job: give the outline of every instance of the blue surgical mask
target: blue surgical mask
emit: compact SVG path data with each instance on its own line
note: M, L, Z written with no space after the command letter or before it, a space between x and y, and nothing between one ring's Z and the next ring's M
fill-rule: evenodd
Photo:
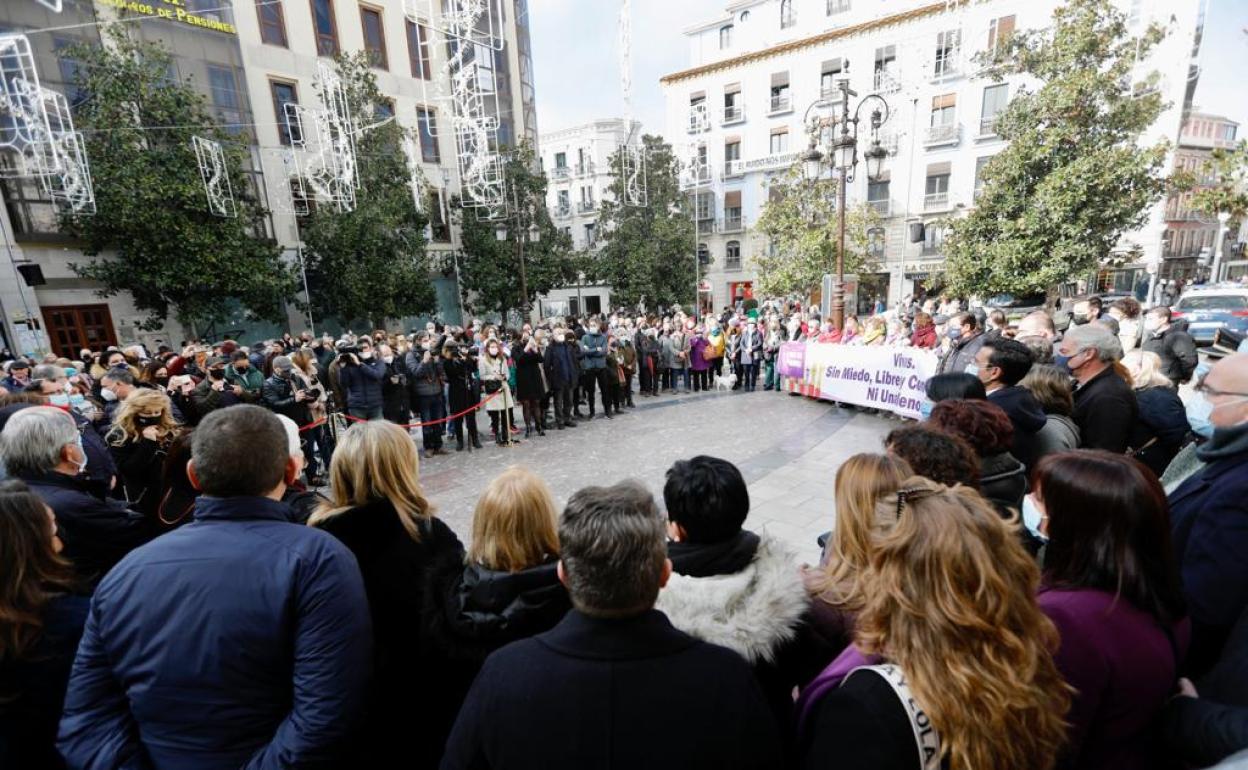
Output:
M964 371L966 373L977 378L979 374L979 366L973 363L965 366Z
M1207 438L1212 435L1214 428L1209 419L1213 410L1213 405L1201 392L1195 392L1186 405L1186 416L1192 430L1198 435Z
M923 422L929 420L935 404L929 399L924 399L919 406L920 418Z
M70 404L70 399L68 394L64 393L57 393L49 396L49 403L54 406L61 407L68 407Z
M962 335L961 328L951 328L946 331L946 336L951 340L957 341Z
M1024 498L1021 512L1024 525L1031 533L1043 542L1048 542L1049 538L1045 533L1041 531L1041 524L1044 518L1044 514L1035 503L1034 495L1028 493Z
M1068 374L1072 374L1069 365L1070 356L1059 354L1054 354L1054 366Z

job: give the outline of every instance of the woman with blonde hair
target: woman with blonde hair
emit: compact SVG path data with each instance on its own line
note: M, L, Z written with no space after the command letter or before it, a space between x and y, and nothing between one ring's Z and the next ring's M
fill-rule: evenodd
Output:
M292 353L290 357L294 366L292 374L300 389L304 390L308 397L304 404L308 410L311 422L302 427L300 437L306 464L306 478L309 486L318 487L325 482L319 470L327 469L332 458L332 448L328 429L326 425L328 392L319 377L317 360L308 349L302 348Z
M383 419L353 424L339 439L331 466L330 499L313 513L308 523L341 540L356 557L364 582L373 623L374 639L374 687L370 694L356 761L359 767L388 767L398 755L409 758L409 767L436 767L441 744L454 716L437 699L414 695L447 687L439 679L447 674L441 661L432 659L423 622L432 590L430 567L447 559L463 560L463 547L451 529L435 517L419 483L419 453L407 431Z
M978 493L965 487L949 488L921 477L911 477L900 491L880 503L878 515L895 523L873 540L871 565L863 580L856 641L803 691L799 700L799 747L803 767L858 767L879 770L947 767L953 770L1049 770L1066 742L1065 716L1072 696L1052 658L1058 644L1057 630L1036 605L1039 570L1020 544L1014 525L1002 519Z
M510 385L511 371L506 350L497 338L489 337L483 346L478 365L478 372L484 397L492 396L485 407L490 418L492 430L496 444L510 446L510 419L506 416L514 406Z
M130 396L120 403L115 414L113 426L106 435L106 440L118 470L123 493L131 508L148 516L154 516L160 502L163 480L163 463L170 445L183 430L173 416L171 399L164 392L148 388L137 388Z
M1160 477L1186 441L1191 432L1184 405L1170 380L1161 370L1161 359L1156 353L1135 349L1125 354L1121 362L1129 374L1139 408L1136 422L1129 439L1130 453Z

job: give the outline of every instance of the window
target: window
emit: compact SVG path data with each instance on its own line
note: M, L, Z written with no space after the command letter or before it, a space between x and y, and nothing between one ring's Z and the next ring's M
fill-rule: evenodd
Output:
M715 201L713 192L703 192L695 195L695 218L700 221L709 220L714 220Z
M436 112L428 107L417 107L417 119L423 162L436 164L440 162L440 154L437 142Z
M317 44L318 55L325 56L336 56L339 52L339 48L332 0L310 0L311 4L313 23Z
M726 50L730 48L732 44L732 39L733 25L727 25L720 28L719 33L719 46L720 50Z
M724 232L736 232L743 230L742 205L742 194L740 190L727 191L724 196Z
M740 241L727 241L725 253L725 270L737 270L741 269L741 258Z
M1220 134L1221 134L1220 138L1225 141L1230 142L1234 142L1236 137L1237 126L1232 124L1225 124L1221 127Z
M826 0L826 15L830 16L850 11L851 9L851 0Z
M585 242L587 246L592 246L596 244L596 228L595 223L585 223L584 228Z
M726 123L738 122L744 119L744 114L740 90L740 83L726 85L723 100L723 122Z
M958 69L957 61L959 56L960 44L960 30L938 32L935 55L934 76L938 78L956 74Z
M948 162L928 165L926 180L924 206L924 210L933 211L948 209L949 197L950 166Z
M788 128L773 129L770 139L770 154L774 155L783 154L788 152Z
M243 123L235 71L230 67L208 64L207 71L211 99L218 119L228 133L238 135L242 133ZM282 122L284 116L279 112L277 121Z
M935 127L950 126L955 122L956 114L956 94L951 93L933 97L933 104L931 113L930 126Z
M984 87L981 115L980 135L995 135L997 119L1008 103L1008 84L1003 83Z
M992 156L983 156L977 158L975 171L974 184L974 197L977 199L984 185L983 175L983 171L988 162L990 161Z
M770 96L770 113L786 112L792 109L790 95L789 72L774 73L771 77Z
M877 91L890 91L898 87L898 82L895 76L896 64L896 45L888 45L876 49L875 54L873 87Z
M55 35L53 39L53 48L55 52L59 73L63 84L62 89L72 109L76 108L87 96L78 85L85 73L81 73L82 62L70 56L69 48L79 45L82 41L77 38Z
M284 47L288 46L284 24L284 19L281 0L255 0L259 21L262 42L268 44Z
M795 18L792 6L792 0L781 0L780 9L780 25L781 29L787 29L795 26Z
M1015 15L1010 15L992 19L989 24L987 50L992 53L1007 44L1015 29Z
M567 168L567 157L566 152L559 152L555 154L555 167L558 169L562 169Z
M929 175L926 180L926 194L948 193L950 174L946 172L941 174Z
M711 263L711 259L709 249L706 243L697 243L697 258L700 265L708 265Z
M394 117L396 113L396 109L393 100L382 97L374 106L374 120L379 122Z
M429 195L429 223L431 240L437 242L451 242L451 230L447 222L445 214L445 193L441 190L432 190Z
M740 141L737 140L725 142L724 151L725 161L730 162L740 160L741 156L740 149Z
M428 33L424 25L417 24L407 20L406 24L410 66L412 77L427 80L431 80L431 66L428 42Z
M891 183L888 178L882 178L874 181L868 180L867 193L867 203L874 208L883 216L888 216L891 212L890 187Z
M371 66L383 70L388 69L388 59L385 41L382 12L378 9L361 5L360 10L365 49Z
M298 104L297 90L294 82L270 81L275 113L279 131L279 138L282 144L289 145L293 142L298 143L302 142L302 136L296 133L298 129L293 126L288 127L285 104Z
M567 190L561 190L557 192L557 211L565 215L570 212L571 208L570 199L570 192Z
M836 83L837 75L842 74L844 67L843 60L839 58L823 62L821 69L821 98L828 98L837 91Z
M924 229L924 240L922 248L922 254L927 255L939 254L943 250L944 229L930 222Z

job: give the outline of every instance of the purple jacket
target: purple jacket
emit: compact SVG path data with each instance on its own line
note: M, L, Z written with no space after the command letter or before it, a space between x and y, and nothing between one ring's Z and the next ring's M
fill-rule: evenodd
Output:
M710 342L704 337L694 336L690 342L690 366L693 371L703 371L709 369L709 364L703 354Z
M1067 720L1071 724L1067 754L1059 766L1093 770L1100 769L1131 770L1160 767L1162 752L1153 723L1175 687L1179 658L1186 654L1191 628L1185 619L1168 635L1152 616L1107 592L1089 589L1079 590L1042 589L1038 596L1039 607L1056 625L1062 641L1054 660L1067 682L1077 690Z
M856 668L879 664L883 659L874 656L868 657L851 644L800 692L796 704L799 741L818 704L827 693L839 687L847 675Z

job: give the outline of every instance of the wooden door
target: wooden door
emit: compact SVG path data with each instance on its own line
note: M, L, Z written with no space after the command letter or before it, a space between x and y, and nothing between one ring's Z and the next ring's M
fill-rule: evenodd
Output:
M41 309L52 349L59 356L75 360L80 350L85 347L97 353L112 345L118 344L108 304L67 306L46 306Z

